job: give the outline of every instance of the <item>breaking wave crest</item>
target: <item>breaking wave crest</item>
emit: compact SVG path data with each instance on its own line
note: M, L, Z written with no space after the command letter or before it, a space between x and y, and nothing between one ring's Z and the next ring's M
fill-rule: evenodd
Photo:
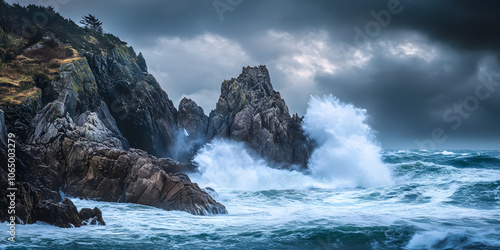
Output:
M331 95L323 97L311 97L308 109L304 119L303 127L308 136L319 144L309 160L309 175L296 171L282 170L271 168L263 159L251 155L243 143L218 139L208 144L198 152L194 159L200 172L199 182L216 187L245 190L296 189L311 187L329 188L342 187L370 187L388 185L392 184L391 172L381 159L381 149L375 142L371 128L366 123L366 110L360 109L348 104L344 104Z

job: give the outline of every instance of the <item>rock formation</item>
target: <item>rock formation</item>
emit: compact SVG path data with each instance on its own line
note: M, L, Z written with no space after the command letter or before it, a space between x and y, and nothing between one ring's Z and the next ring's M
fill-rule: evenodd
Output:
M79 218L83 221L82 224L89 225L105 225L105 223L103 219L102 218L102 214L101 210L96 207L93 208L95 209L86 208L82 208L79 213Z
M36 116L33 120L33 131L28 138L28 143L38 149L40 158L57 173L56 186L60 186L68 195L72 196L109 201L130 202L153 206L169 210L180 210L201 215L227 213L225 207L214 200L186 176L177 172L189 168L168 158L159 159L139 149L129 149L126 144L127 140L123 139L116 121L103 101L94 105L83 103L89 100L80 97L82 92L95 92L95 96L99 98L99 85L95 83L93 75L69 72L61 75L59 79L62 83L56 85L64 86L56 100L47 104ZM70 64L60 67L63 74L66 70L81 71L91 70L88 66L85 70ZM151 116L145 126L155 127ZM149 99L145 96L140 96L140 100L155 101L154 97ZM82 78L73 78L74 74L87 76ZM151 88L145 92L153 93L156 88ZM79 64L86 59L74 60ZM144 82L144 88L149 89L148 83ZM79 110L74 107L87 107ZM143 106L147 111L150 106ZM130 58L126 61L136 61ZM136 115L131 112L128 116Z
M179 130L177 138L176 151L175 158L183 162L188 162L195 154L206 142L206 130L208 123L208 118L204 113L203 109L190 99L183 98L180 103L178 109L177 121Z
M179 105L178 111L153 76L148 73L145 58L113 35L93 33L60 16L50 8L31 6L32 10L47 13L47 26L37 29L35 35L23 34L17 21L30 13L18 5L10 6L4 2L0 2L0 61L4 74L0 75L0 162L6 162L6 131L17 135L16 168L16 184L19 188L19 201L16 207L16 216L25 223L33 223L39 220L63 227L105 223L98 208L77 210L70 200L61 202L60 190L73 197L91 198L104 201L129 202L153 206L167 210L179 210L199 215L228 213L226 208L207 193L216 194L215 190L201 188L182 172L194 170L189 162L199 148L213 138L228 138L244 142L254 151L277 167L305 167L312 148L301 127L302 119L296 115L290 116L288 108L278 92L273 89L268 71L265 66L243 68L242 75L222 83L221 94L216 107L208 118L194 101L184 98ZM0 222L8 218L4 208L8 203L5 197L0 197ZM2 163L0 189L8 187L7 169Z
M215 109L210 113L207 133L208 139L219 138L229 138L244 142L257 153L275 165L282 167L288 167L295 165L305 168L312 149L312 144L306 137L301 126L302 119L298 115L290 116L288 108L278 92L273 89L268 71L265 66L243 68L242 74L238 77L222 83L220 96Z
M102 217L102 213L96 206L94 209L82 208L79 213L76 207L70 199L66 198L60 203L54 203L54 202L45 200L40 204L38 204L36 209L32 213L32 217L35 223L37 221L42 221L53 225L65 228L74 227L79 227L82 225L106 225Z
M77 136L73 138L70 135L63 140L62 145L63 159L67 162L65 171L66 175L66 193L71 196L91 198L107 201L129 202L153 206L168 210L180 210L199 215L204 215L226 213L225 207L214 200L195 183L191 182L188 176L179 172L186 167L168 158L159 159L141 150L133 149L126 151L111 148L100 143L90 142L86 139Z
M16 188L15 195L15 215L17 219L23 223L33 223L41 221L61 227L78 227L89 223L94 224L105 225L101 211L97 208L91 209L92 213L87 213L82 217L78 212L76 207L69 199L65 199L62 203L57 203L62 200L58 192L51 190L54 185L51 179L56 177L56 173L50 169L38 159L28 152L26 152L22 144L16 143L16 168L14 186L8 179L8 171L4 163L0 169L0 188L3 190L9 190L6 188ZM7 134L5 128L5 121L3 118L4 111L0 110L0 162L7 162ZM14 214L9 214L9 208L12 200L5 195L0 198L0 220L4 221ZM19 138L11 138L16 140ZM81 211L86 211L85 208Z
M174 146L176 137L177 125L176 121L177 112L172 102L152 75L147 74L147 67L143 56L137 57L132 48L119 47L110 50L105 54L96 54L86 51L85 56L90 66L89 70L94 74L98 91L116 121L117 126L129 142L131 147L139 148L159 157L172 157L175 151Z
M227 213L225 208L180 171L190 170L191 166L177 162L169 158L176 153L175 142L178 131L177 111L154 77L148 74L146 62L142 54L136 55L133 49L112 35L91 33L57 14L50 8L32 6L33 11L45 12L48 17L47 26L36 30L36 34L21 33L16 20L30 14L18 5L11 6L1 1L0 16L0 54L2 66L0 85L0 162L7 162L6 147L6 131L16 134L16 187L20 188L17 193L16 216L25 223L42 221L63 227L91 224L105 224L98 208L77 210L70 200L61 201L60 190L74 197L89 198L106 201L130 202L158 207L168 210L179 210L201 215ZM6 197L0 197L0 222L8 219L6 208L9 202ZM7 167L2 164L0 186L4 191L8 186ZM187 130L198 129L190 127L190 118L182 118ZM185 112L182 117L190 117Z

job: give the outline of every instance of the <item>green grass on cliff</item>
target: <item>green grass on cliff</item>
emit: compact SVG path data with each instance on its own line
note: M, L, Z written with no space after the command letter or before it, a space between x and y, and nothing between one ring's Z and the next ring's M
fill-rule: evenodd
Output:
M51 8L32 5L25 7L16 4L10 5L1 0L0 5L0 106L7 105L18 105L40 94L40 90L36 86L36 78L42 78L52 80L57 76L59 67L65 63L69 63L77 59L82 59L82 52L103 53L110 49L127 45L114 35L103 33L94 33L88 29L80 27L72 20L63 17Z

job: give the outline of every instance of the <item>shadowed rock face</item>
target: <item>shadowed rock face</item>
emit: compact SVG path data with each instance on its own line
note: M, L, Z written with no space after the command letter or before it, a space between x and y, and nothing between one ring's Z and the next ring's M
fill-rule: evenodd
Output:
M208 117L204 113L203 109L190 99L184 97L179 104L177 120L178 122L178 127L181 129L185 129L188 134L187 136L195 138L196 137L204 137L206 128L208 123Z
M291 118L288 108L278 92L273 89L268 70L265 66L246 67L238 78L222 82L221 93L215 110L210 113L207 133L208 139L219 138L229 138L244 142L257 153L269 161L279 166L286 167L293 165L298 165L305 168L312 149L312 144L305 136L301 127L302 119L295 115Z
M105 224L98 209L77 211L70 201L56 203L62 199L57 191L61 190L72 196L109 201L129 202L153 206L168 210L178 210L200 215L228 213L225 207L217 202L184 174L178 172L192 168L167 158L160 159L142 150L130 148L135 145L158 154L171 154L177 128L176 111L171 102L151 75L144 74L146 67L130 48L118 48L105 55L80 57L59 67L58 76L54 81L40 80L41 95L31 102L38 105L26 105L27 115L21 129L15 129L10 118L4 119L4 111L0 112L0 160L6 163L6 128L17 133L22 131L27 134L17 140L16 186L20 188L17 195L21 197L16 205L16 216L25 223L43 221L62 227L77 226L87 224ZM6 165L1 167L0 187L5 191L8 185ZM9 217L5 209L0 209L0 221L6 221ZM0 199L0 207L6 208L9 201L3 195ZM89 65L88 60L93 60L94 69ZM135 138L145 138L142 142Z
M208 118L204 113L203 109L190 99L184 97L179 104L177 120L179 130L178 132L176 148L176 159L182 162L186 162L190 161L197 151L199 149L206 143L206 130L208 123Z
M4 111L0 109L0 147L4 148L2 149L6 148L7 140L7 131L5 122Z
M128 148L127 142L132 140L122 140L118 122L111 116L106 103L102 102L93 109L89 109L82 113L77 112L71 113L74 109L68 108L68 103L74 106L83 106L84 99L78 98L78 89L71 88L74 83L63 88L56 100L47 104L37 115L33 120L33 131L28 139L28 143L38 148L38 156L57 174L53 182L70 196L74 196L109 201L129 202L153 206L169 210L179 210L201 215L227 213L225 207L214 200L206 192L202 190L185 175L176 173L189 167L167 158L159 159L141 150ZM149 125L156 124L150 119ZM155 90L150 88L151 94ZM95 91L100 91L98 86Z
M86 53L85 56L95 77L95 81L98 87L98 91L103 100L107 105L116 122L117 126L129 143L131 147L143 149L149 153L159 157L171 157L175 154L174 149L177 127L177 112L172 102L152 75L148 75L146 63L142 55L137 56L131 47L127 48L116 48L111 50L106 54L98 54Z

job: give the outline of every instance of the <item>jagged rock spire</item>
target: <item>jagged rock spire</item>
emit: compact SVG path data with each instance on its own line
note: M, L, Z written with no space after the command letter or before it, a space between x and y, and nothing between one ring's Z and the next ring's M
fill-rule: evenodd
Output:
M207 133L208 139L219 138L228 138L245 142L249 147L272 163L281 166L299 165L305 168L312 148L310 143L305 136L301 127L301 119L292 119L285 101L281 98L280 93L274 90L266 66L259 66L255 67L244 67L241 74L236 78L223 82L221 88L221 94L215 110L210 113Z

